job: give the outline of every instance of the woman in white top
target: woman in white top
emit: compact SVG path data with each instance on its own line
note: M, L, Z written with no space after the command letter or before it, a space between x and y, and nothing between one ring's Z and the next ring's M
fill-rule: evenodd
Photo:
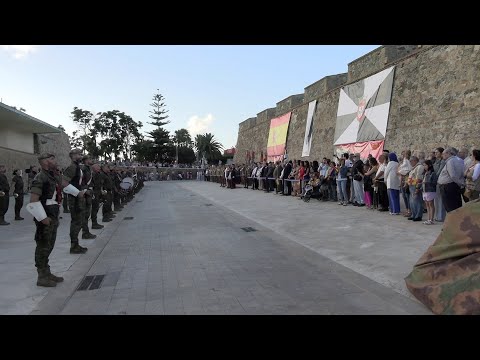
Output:
M395 153L389 153L389 161L384 173L384 176L388 194L390 213L392 215L400 215L400 202L399 198L400 186L400 178L397 173L399 164L397 157Z

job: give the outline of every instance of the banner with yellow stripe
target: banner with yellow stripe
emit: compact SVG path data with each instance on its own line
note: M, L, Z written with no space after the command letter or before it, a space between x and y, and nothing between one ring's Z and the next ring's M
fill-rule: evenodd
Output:
M285 151L287 136L291 112L289 112L279 117L275 118L271 120L269 135L267 146L267 161L276 161L282 159Z

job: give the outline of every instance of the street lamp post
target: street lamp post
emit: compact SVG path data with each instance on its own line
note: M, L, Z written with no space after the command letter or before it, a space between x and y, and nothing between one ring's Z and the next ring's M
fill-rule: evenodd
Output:
M178 140L176 143L176 161L178 167Z

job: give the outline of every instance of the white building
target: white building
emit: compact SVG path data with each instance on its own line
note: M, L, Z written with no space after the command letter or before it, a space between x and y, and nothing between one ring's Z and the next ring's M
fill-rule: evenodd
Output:
M70 148L68 135L60 129L3 103L0 103L0 164L6 165L7 171L6 176L10 182L14 168L24 170L30 167L30 165L38 165L37 157L41 153L46 152L50 152L56 155L58 166L63 167L68 166L69 160L68 153Z

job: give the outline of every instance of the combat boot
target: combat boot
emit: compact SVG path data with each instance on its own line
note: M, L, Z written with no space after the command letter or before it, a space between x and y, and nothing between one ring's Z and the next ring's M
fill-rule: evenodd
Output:
M82 254L86 253L88 249L84 247L82 247L76 242L77 243L72 243L70 250L70 254Z
M6 222L4 218L4 216L0 216L0 225L8 225L11 223Z
M93 223L92 225L92 229L100 229L104 228L104 226L100 224L96 223Z
M55 281L50 278L48 273L46 269L43 269L37 268L38 275L37 286L50 287L54 287L58 284Z
M52 280L57 283L65 281L63 277L59 277L54 275L50 272L50 268L51 267L47 266L48 277L51 281Z
M96 235L92 234L88 232L89 233L82 233L82 239L95 239L96 237Z
M115 207L114 210L114 211L119 212L124 208L119 207Z
M24 220L24 218L19 216L15 216L15 220Z
M107 217L106 217L102 219L102 222L110 222L113 220Z

